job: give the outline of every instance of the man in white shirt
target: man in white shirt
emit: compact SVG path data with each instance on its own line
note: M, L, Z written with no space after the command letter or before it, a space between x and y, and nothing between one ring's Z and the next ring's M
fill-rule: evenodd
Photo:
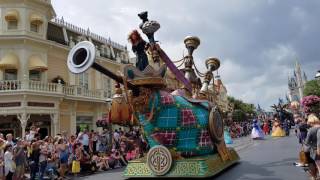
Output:
M13 135L9 133L9 134L6 135L6 145L11 145L13 148L15 144L13 141Z
M117 142L118 142L120 138L120 133L119 135L118 130L115 130L114 134L113 135L114 140Z
M88 153L89 153L89 138L88 131L89 130L85 129L82 135L81 134L79 140L83 146L84 150Z

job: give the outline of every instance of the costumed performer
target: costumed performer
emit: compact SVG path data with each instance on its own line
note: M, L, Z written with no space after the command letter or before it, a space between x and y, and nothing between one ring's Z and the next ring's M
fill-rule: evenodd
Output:
M285 132L282 128L281 129L280 122L276 117L273 124L272 133L272 135L270 136L275 137L283 137L287 134Z
M230 128L226 126L224 128L224 139L226 144L233 144L233 142L229 132Z
M263 131L265 135L268 135L270 131L269 124L267 120L265 120L263 124Z
M261 128L260 129L260 125L259 123L255 118L253 121L252 127L253 126L251 134L251 138L254 139L262 139L264 138L264 134Z
M142 71L147 67L149 63L148 61L148 57L145 51L147 43L144 41L137 30L133 30L129 35L128 39L132 45L132 50L136 55L136 67L141 71Z

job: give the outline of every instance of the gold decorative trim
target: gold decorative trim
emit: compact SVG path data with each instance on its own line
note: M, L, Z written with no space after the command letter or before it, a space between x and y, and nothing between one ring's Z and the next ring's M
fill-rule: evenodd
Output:
M164 79L162 78L155 77L151 77L149 78L137 79L129 81L131 84L136 85L164 85L165 83Z
M166 147L161 145L157 145L150 149L147 155L147 164L149 168L155 175L160 176L165 175L170 169L172 165L172 157L170 152Z

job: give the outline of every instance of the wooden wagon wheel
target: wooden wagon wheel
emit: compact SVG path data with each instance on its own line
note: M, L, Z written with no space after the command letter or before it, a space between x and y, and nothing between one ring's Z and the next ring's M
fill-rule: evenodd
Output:
M213 143L217 144L224 140L224 127L223 120L220 113L216 107L213 107L210 112L209 119L209 130L210 136L213 142Z

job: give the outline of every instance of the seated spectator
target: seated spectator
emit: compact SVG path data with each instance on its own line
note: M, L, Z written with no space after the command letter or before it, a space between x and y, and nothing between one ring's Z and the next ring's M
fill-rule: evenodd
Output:
M108 162L108 158L106 157L99 157L97 153L95 153L92 157L92 162L97 169L97 170L101 171L105 171L109 169L110 168Z
M123 157L121 155L119 151L115 149L112 149L112 152L108 160L109 166L113 169L118 168L124 166L128 165L127 164Z
M81 172L91 172L92 165L90 160L90 156L84 149L82 145L81 147L80 162Z
M124 160L126 160L126 164L127 162L126 156L127 154L127 141L122 141L120 144L120 153Z

